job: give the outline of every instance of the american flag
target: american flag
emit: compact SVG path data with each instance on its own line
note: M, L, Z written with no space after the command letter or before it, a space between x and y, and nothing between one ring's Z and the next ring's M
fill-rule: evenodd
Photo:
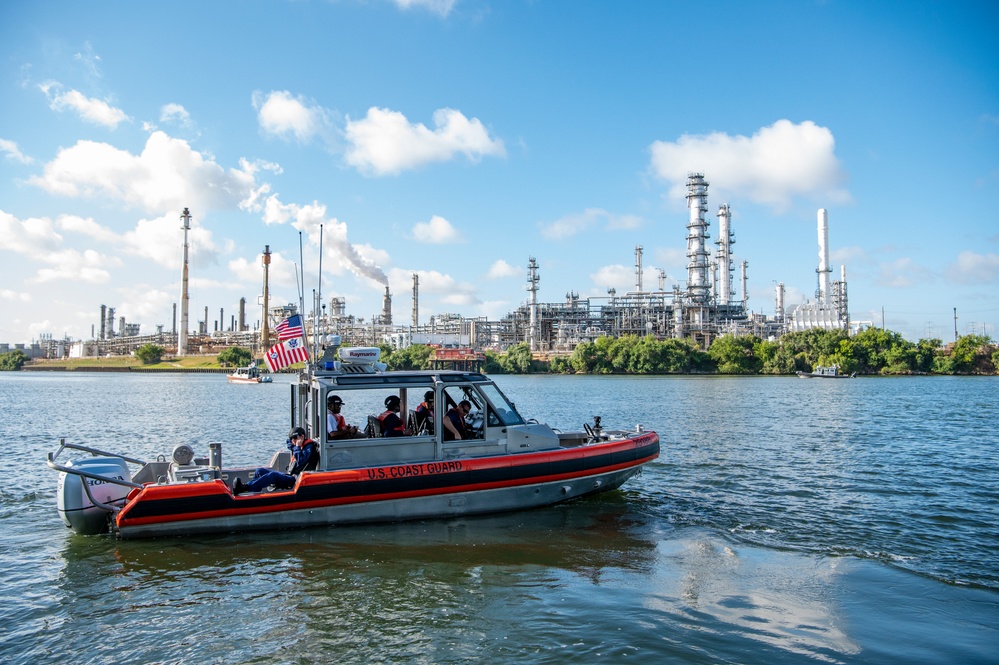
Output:
M275 372L294 363L301 362L307 362L309 358L309 354L301 337L287 340L280 344L270 349L264 357L271 372Z
M285 340L304 337L304 332L302 319L300 315L296 314L282 321L275 329L279 340Z

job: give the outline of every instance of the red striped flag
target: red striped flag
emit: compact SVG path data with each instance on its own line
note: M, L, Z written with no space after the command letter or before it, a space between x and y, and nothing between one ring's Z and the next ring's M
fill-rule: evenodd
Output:
M309 355L303 339L301 337L293 339L290 339L270 349L264 357L271 372L275 372L294 363L309 361Z
M296 314L287 318L276 326L275 331L279 340L284 340L304 337L304 329L302 319L300 315Z

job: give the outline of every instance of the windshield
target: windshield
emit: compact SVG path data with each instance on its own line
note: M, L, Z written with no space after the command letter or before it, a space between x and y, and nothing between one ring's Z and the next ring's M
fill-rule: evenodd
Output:
M492 405L496 415L503 425L509 426L514 425L524 424L524 420L517 412L514 407L499 390L494 384L484 384L477 387Z

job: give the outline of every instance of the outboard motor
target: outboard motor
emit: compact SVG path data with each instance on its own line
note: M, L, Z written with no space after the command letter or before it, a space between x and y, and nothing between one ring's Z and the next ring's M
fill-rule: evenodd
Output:
M60 472L57 497L58 511L64 523L76 533L86 535L97 534L107 530L109 511L94 504L87 493L87 487L96 501L107 504L121 503L131 490L129 486L85 477L72 473ZM126 482L131 482L131 473L124 459L112 457L92 457L71 461L65 466L108 478Z

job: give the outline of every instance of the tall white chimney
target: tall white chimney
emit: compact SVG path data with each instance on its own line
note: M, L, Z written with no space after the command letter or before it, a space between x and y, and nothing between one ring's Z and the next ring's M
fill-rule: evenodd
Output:
M817 214L818 222L818 250L819 264L817 269L818 287L816 298L820 306L828 305L830 301L830 277L831 269L829 265L828 236L828 215L826 209L819 209Z

